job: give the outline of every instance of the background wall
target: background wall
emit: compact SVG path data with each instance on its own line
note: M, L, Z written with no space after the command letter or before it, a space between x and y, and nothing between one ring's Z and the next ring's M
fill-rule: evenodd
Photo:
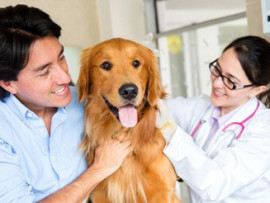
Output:
M261 0L246 0L247 12L248 26L248 30L249 34L253 35L257 35L267 39L270 40L270 37L263 34L262 19Z
M146 34L145 12L143 0L87 0L2 0L0 3L0 7L19 4L24 4L40 8L49 14L53 20L59 24L62 28L62 34L60 41L66 46L77 46L82 48L86 48L106 39L114 37L122 37L138 41L143 41Z
M98 15L99 19L100 39L102 41L114 37L120 37L130 39L138 42L143 41L147 32L146 29L145 9L143 0L97 0Z
M59 24L62 28L62 35L60 41L65 45L73 45L83 47L85 47L96 42L100 39L99 35L100 35L98 20L97 8L96 1L90 0L80 0L76 1L72 0L19 0L5 0L0 2L0 7L4 7L9 5L24 4L31 6L37 7L43 10L48 13L55 22Z

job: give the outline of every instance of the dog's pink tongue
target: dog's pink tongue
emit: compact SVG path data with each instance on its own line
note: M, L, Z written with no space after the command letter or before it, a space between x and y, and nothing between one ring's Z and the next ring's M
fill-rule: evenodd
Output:
M119 117L120 121L123 126L128 128L133 127L137 124L137 111L134 106L130 105L126 105L126 106L121 107L117 110L119 110Z

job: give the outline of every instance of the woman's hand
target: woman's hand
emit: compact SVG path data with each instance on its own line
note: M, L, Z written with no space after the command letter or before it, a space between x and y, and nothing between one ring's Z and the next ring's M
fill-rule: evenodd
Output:
M177 125L165 101L160 99L158 101L158 107L159 111L156 114L156 121L155 125L161 132L167 144L169 143L176 130L177 126Z

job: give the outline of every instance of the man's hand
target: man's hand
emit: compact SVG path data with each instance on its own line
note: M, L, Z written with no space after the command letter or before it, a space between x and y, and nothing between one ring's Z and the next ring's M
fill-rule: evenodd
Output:
M85 172L74 181L68 185L56 192L42 200L40 202L49 203L56 202L54 203L63 202L82 202L93 190L97 185L107 177L117 170L121 165L123 161L126 157L131 151L131 143L127 141L122 143L115 140L111 140L104 143L104 144L97 148L96 153L95 159L93 165L88 168Z
M96 149L95 158L94 162L92 166L94 168L101 171L103 177L100 178L105 178L112 174L113 173L118 169L119 169L124 160L131 151L131 145L130 141L128 141L121 143L119 141L115 140L111 140L107 141Z
M158 101L158 106L159 110L156 115L156 126L161 132L167 144L169 143L176 129L177 125L165 101L160 99Z

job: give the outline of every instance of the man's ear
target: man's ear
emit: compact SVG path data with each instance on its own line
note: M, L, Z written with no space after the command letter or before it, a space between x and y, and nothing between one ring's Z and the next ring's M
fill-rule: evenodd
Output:
M17 92L17 91L12 81L0 81L0 86L4 89L12 94L16 94Z

